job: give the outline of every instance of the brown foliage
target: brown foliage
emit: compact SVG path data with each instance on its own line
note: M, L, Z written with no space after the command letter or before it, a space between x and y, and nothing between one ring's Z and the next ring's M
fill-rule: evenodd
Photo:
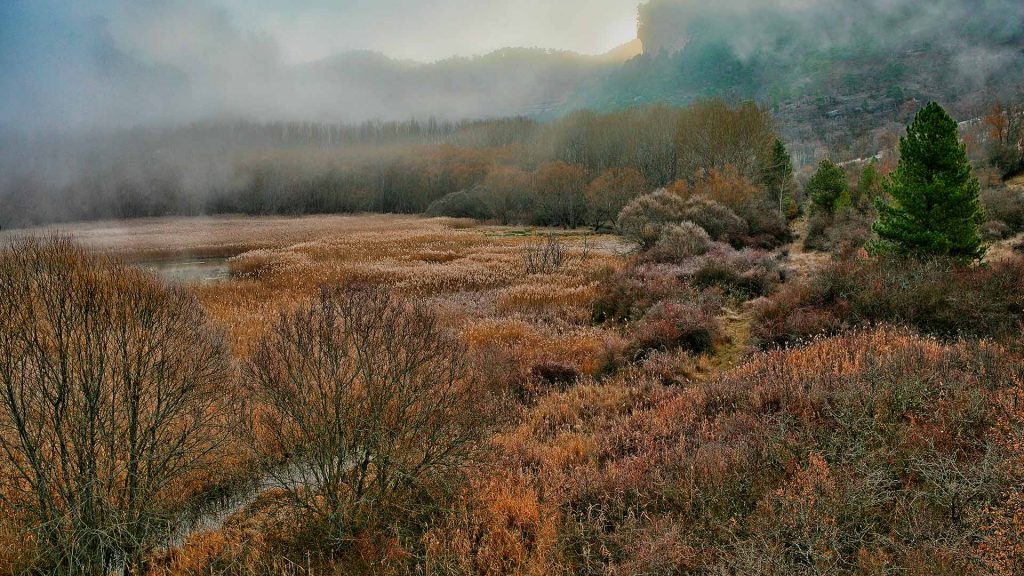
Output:
M693 105L685 110L677 127L676 140L680 176L687 178L709 174L713 170L733 166L739 174L755 180L776 139L770 115L766 110L752 103L744 103L734 107L720 100L712 100Z
M793 344L820 334L834 333L842 328L879 323L905 324L923 332L946 337L958 336L1006 338L1018 336L1024 324L1024 259L1011 259L975 267L939 260L920 262L912 260L842 260L827 267L805 282L792 284L771 299L761 302L755 312L754 336L765 346Z
M589 222L596 230L609 223L613 225L618 214L626 204L644 192L646 184L642 174L636 168L629 167L617 169L609 169L601 174L588 185L585 196L589 215Z
M458 514L474 528L469 533L458 524L438 526L432 541L447 543L438 561L463 567L461 573L485 573L474 560L490 549L483 544L501 538L517 573L756 573L763 570L788 574L890 572L926 573L939 564L949 573L982 573L987 554L1012 551L998 546L1012 533L1013 503L998 523L989 547L976 551L975 544L987 531L976 521L987 505L1002 505L1004 491L1011 487L1017 456L1010 445L994 448L991 442L1005 426L1019 439L1021 423L1005 420L1002 395L1020 390L1022 373L1014 355L995 345L960 342L946 345L899 330L885 329L816 342L805 348L762 355L721 377L673 391L648 384L628 373L605 385L581 386L541 399L519 427L495 439L505 455L505 467L528 472L528 476L493 481L519 494L523 514L538 504L559 510L556 542L522 548L525 535L537 525L510 513L502 523L483 520L499 509L496 499L481 495L481 510Z
M382 287L351 290L323 290L318 300L281 315L271 332L258 345L243 375L253 402L253 448L305 517L318 525L330 544L348 543L365 530L390 526L391 522L415 520L413 515L446 489L472 460L484 426L483 400L468 369L462 346L444 330L437 317L421 306L405 303Z
M4 479L0 502L25 520L38 549L35 564L43 569L91 575L117 565L136 566L150 549L159 544L203 472L211 472L224 435L221 423L232 370L226 347L218 334L209 327L196 300L182 289L168 289L138 270L90 255L64 238L17 241L0 251L0 473Z

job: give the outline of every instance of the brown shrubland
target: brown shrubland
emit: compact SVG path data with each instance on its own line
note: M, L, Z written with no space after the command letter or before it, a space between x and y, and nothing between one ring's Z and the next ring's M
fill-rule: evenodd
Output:
M1024 375L1013 328L1019 325L1019 260L967 268L890 268L856 259L808 271L800 281L787 278L784 253L734 248L719 242L669 258L624 255L630 247L614 238L579 232L468 225L464 221L346 217L346 232L323 217L323 233L310 226L248 245L244 228L236 231L232 277L170 292L194 292L211 323L225 328L234 357L247 367L221 397L241 400L212 419L215 430L243 405L253 419L198 473L171 484L175 496L186 497L234 478L273 478L254 499L209 529L188 534L167 550L153 549L147 566L153 575L486 574L832 574L1016 574L1024 563L1019 537L1024 521L1021 491ZM14 571L38 559L25 530L32 517L3 515L0 543L19 543L0 555L0 569ZM565 255L560 266L527 270L525 255L553 241ZM753 352L750 330L761 344L780 334L791 349ZM427 455L443 457L419 468Z
M487 534L474 536L503 505L496 498L458 524L442 527L432 541L449 543L426 560L452 566L487 566L469 573L671 573L686 572L861 573L884 569L926 574L941 565L950 573L982 573L985 565L1004 557L1021 564L1017 546L1003 547L1019 524L1019 497L1013 475L1020 458L1011 442L1020 442L1019 411L1005 400L1020 393L1022 371L1012 355L996 345L962 342L946 344L886 328L818 342L803 349L765 354L713 381L683 389L664 389L627 373L604 385L584 385L543 399L518 428L497 437L507 468L527 473L502 480L530 508L557 509L557 542L535 536L544 531L545 516L514 517ZM490 563L498 532L507 557L521 559L509 567ZM1001 510L994 520L985 520L985 506ZM537 496L522 496L524 481Z

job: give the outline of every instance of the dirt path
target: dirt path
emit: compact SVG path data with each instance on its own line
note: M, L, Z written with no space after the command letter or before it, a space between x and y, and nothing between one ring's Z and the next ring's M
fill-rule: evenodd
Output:
M1018 256L1024 251L1024 232L1010 238L995 242L989 247L985 257L985 262L992 262ZM1024 195L1024 175L1020 175L1010 180L1006 183L1009 188L1016 190L1020 193Z
M754 309L753 302L747 302L737 307L723 309L723 313L719 318L728 341L720 347L702 368L702 376L711 377L734 368L746 360L752 347L751 335ZM794 240L778 248L775 253L786 256L782 259L784 267L790 272L789 282L804 280L829 264L832 258L832 254L805 250L804 243L807 233L807 220L805 216L793 222L791 226Z
M787 268L795 274L800 279L806 278L829 263L832 258L831 254L804 250L804 245L808 231L808 221L806 217L801 217L792 223L791 227L794 237L794 241L780 248L779 251L785 253L788 249Z

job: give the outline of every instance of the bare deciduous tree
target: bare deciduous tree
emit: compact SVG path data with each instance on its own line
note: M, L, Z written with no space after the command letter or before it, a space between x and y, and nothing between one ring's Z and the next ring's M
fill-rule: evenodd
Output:
M569 258L562 242L555 234L548 234L544 240L532 243L525 248L522 256L525 268L527 274L548 274L556 272L562 268Z
M181 508L181 492L191 473L201 468L217 445L217 402L224 397L224 386L231 375L229 356L221 338L208 328L198 303L183 290L169 289L140 271L89 255L65 238L15 241L0 252L0 480L0 501L29 521L38 548L37 567L48 573L95 575L122 567L126 573L139 569L145 553L157 544Z
M257 347L245 371L245 381L255 403L252 409L255 452L266 461L276 480L302 512L319 523L337 546L362 529L389 521L397 511L410 516L434 494L433 490L448 484L469 464L482 436L481 399L470 376L461 344L446 332L435 315L417 305L407 303L382 288L338 290L324 288L318 299L298 310L285 313Z

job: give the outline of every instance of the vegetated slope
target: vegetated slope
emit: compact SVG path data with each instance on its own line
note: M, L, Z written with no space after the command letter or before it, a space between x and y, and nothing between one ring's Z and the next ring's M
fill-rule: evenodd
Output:
M849 142L891 122L905 122L920 101L938 100L950 106L957 116L975 117L986 100L1019 88L1024 70L1024 8L1018 2L945 0L924 5L907 1L862 3L843 0L788 6L773 1L752 7L734 1L707 5L682 0L656 0L640 7L640 34L646 54L627 63L603 83L581 92L568 107L615 108L655 102L684 103L710 96L757 100L775 107L788 141L813 142L826 147Z

